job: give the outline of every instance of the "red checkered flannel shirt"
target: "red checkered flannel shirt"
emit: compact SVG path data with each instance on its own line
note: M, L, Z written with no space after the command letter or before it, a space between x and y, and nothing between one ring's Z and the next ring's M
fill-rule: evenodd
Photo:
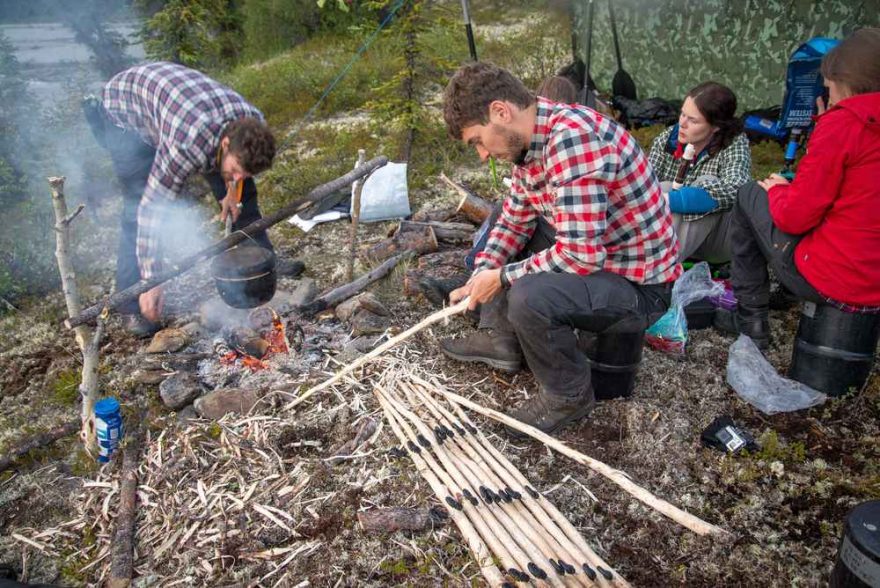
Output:
M216 156L222 131L228 122L245 117L263 118L262 114L237 93L197 71L173 63L158 62L134 67L117 74L103 88L102 103L111 121L119 127L138 133L145 142L156 148L156 155L138 211L137 255L142 278L147 279L162 271L159 255L159 234L163 216L168 204L178 196L187 178L194 173L204 173L217 168Z
M476 271L502 267L502 280L510 283L527 274L542 272L569 272L585 276L604 269L639 284L659 284L675 280L682 271L677 259L679 247L669 210L648 160L634 139L616 122L588 108L555 103L538 97L537 118L528 153L522 166L514 166L512 188L485 248L476 258ZM532 236L540 214L556 229L556 245L518 262L506 263L519 253Z

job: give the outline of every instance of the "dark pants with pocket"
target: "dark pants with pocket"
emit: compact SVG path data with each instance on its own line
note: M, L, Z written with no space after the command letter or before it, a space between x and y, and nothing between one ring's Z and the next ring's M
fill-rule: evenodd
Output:
M121 291L137 283L140 279L136 250L138 229L137 216L138 210L156 154L156 149L147 143L134 131L121 128L109 121L100 104L84 103L83 107L88 121L97 142L109 151L115 173L122 188L123 202L117 257L116 278L116 290ZM247 178L243 186L241 213L232 230L238 230L261 218L258 206L256 185L253 178ZM220 202L226 195L226 184L217 170L205 175L215 197ZM119 312L123 314L136 314L140 312L137 299L119 307ZM272 249L268 236L264 232L254 237L259 245Z
M481 307L480 327L516 334L526 362L545 393L558 396L579 398L591 388L591 373L587 358L579 348L577 331L597 334L612 329L620 333L641 332L669 308L672 284L640 285L611 272L602 271L586 276L563 272L529 274L513 282L512 287ZM555 245L555 230L542 217L531 240L520 255L520 259Z
M739 189L730 228L731 260L731 281L738 304L751 309L769 309L770 289L770 280L768 268L772 268L780 284L801 299L824 304L824 299L806 280L799 272L796 266L794 256L795 249L802 237L785 233L774 225L770 212L767 192L755 182L749 182Z

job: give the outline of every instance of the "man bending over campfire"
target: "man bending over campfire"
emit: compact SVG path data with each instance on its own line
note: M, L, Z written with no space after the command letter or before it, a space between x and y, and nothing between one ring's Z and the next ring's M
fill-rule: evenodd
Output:
M444 95L444 115L450 136L475 148L482 161L493 156L513 163L513 185L484 250L476 257L475 271L466 285L450 293L452 303L469 296L471 310L480 307L480 330L466 338L442 341L443 353L461 361L482 362L502 371L517 371L524 357L541 390L509 415L549 433L588 414L596 403L587 359L578 348L576 330L595 334L610 328L639 332L668 309L672 284L681 272L671 215L651 167L636 141L617 122L587 107L550 102L533 94L508 71L486 63L463 65L452 78Z
M221 221L231 214L235 231L261 218L253 176L269 168L275 155L274 138L260 111L237 93L200 72L172 63L158 62L137 66L118 73L104 86L101 98L89 97L83 103L84 112L97 141L110 152L115 172L123 188L123 204L116 276L116 290L122 290L163 270L159 249L165 214L189 177L197 172L204 175L221 206ZM126 317L126 327L136 335L145 336L156 332L163 305L163 291L157 286L120 310ZM265 232L254 237L259 245L273 249ZM278 274L302 271L301 262L292 262L294 266L286 272L279 268Z

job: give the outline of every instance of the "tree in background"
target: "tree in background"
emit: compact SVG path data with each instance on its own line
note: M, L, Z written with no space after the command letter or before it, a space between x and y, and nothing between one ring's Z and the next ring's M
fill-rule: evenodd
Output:
M37 152L30 130L39 126L39 114L34 114L33 108L34 100L29 94L19 63L14 54L12 46L4 36L0 35L0 133L3 139L0 143L0 204L3 208L3 229L0 233L0 298L13 301L20 295L44 290L46 276L51 274L51 257L46 255L51 224L48 207L48 198L39 203L30 197L28 181L25 170L34 164ZM0 304L0 313L7 309L7 304Z
M425 105L429 89L443 83L448 72L456 65L438 57L428 48L424 47L424 34L433 26L438 26L438 17L426 18L425 13L431 3L427 0L394 0L394 2L380 1L370 2L374 9L387 12L397 9L395 25L386 33L394 37L400 45L399 67L388 80L374 88L374 98L366 105L372 112L374 122L386 130L393 130L401 135L400 148L398 158L409 161L417 133L429 124L429 118Z
M170 0L160 3L155 0L137 0L137 7L149 17L141 30L146 54L151 59L173 61L193 68L210 69L233 63L237 57L241 27L241 17L235 0Z

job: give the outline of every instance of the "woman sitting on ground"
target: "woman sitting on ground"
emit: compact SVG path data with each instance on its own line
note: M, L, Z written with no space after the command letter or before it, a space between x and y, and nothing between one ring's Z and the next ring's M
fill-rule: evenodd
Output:
M648 157L667 195L680 245L680 260L691 258L717 263L727 262L730 258L728 235L731 212L738 189L751 179L751 158L748 140L743 132L740 119L736 117L737 99L732 90L721 84L710 81L699 84L688 93L682 106L679 121L655 139ZM686 174L681 188L673 189L671 185L678 173L686 145L693 145L695 157Z
M781 284L800 298L821 304L830 304L847 312L880 313L880 138L880 28L864 28L853 33L825 56L820 70L829 90L828 110L819 98L819 115L792 183L775 173L762 182L746 184L739 192L733 214L730 235L732 252L731 279L737 301L736 330L751 337L760 348L769 346L769 264Z

